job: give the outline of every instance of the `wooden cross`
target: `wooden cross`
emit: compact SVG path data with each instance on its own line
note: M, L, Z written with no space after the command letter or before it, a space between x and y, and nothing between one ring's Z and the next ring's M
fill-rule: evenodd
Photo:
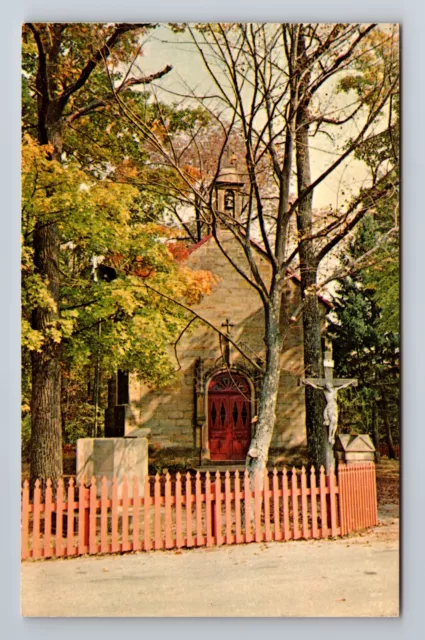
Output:
M230 367L230 345L229 340L224 337L224 347L223 352L224 360L228 367L229 365ZM222 325L221 326L225 328L227 333L227 336L230 336L230 331L231 329L234 325L230 323L229 319L226 319L226 322L222 323Z
M227 334L228 335L230 335L230 329L233 328L234 325L231 323L230 323L229 319L226 319L226 322L222 323L222 327L226 328Z
M323 416L324 418L324 425L328 427L328 437L329 445L333 446L335 440L335 436L338 425L338 414L337 395L339 390L352 386L357 386L358 382L357 379L334 378L333 373L334 363L332 359L332 345L328 341L323 363L324 371L324 378L309 378L301 379L301 383L323 391L326 399L326 405Z

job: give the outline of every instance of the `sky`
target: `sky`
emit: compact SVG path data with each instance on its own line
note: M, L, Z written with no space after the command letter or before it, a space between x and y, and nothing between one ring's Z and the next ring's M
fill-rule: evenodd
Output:
M213 86L211 79L187 34L176 34L165 24L147 34L143 41L143 58L138 61L141 70L147 74L157 71L170 63L174 69L166 76L160 80L161 92L161 99L171 101L180 101L178 94L186 93L188 86L199 94L206 94ZM314 190L314 208L339 208L350 195L357 192L368 176L367 170L364 164L351 157L339 167L320 185ZM313 179L322 173L325 168L339 156L333 142L325 135L321 134L311 140L311 169ZM340 94L331 98L341 107L352 100L352 96ZM354 135L357 129L353 126L344 128L345 137Z

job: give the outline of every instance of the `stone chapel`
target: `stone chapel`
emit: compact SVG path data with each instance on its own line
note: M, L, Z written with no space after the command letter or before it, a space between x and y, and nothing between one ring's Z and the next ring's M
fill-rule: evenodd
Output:
M162 389L151 389L131 374L120 372L110 381L105 423L105 436L120 438L136 428L150 428L149 461L164 466L182 464L193 468L244 463L251 439L254 433L262 380L261 372L251 363L261 364L265 356L264 340L264 312L260 296L233 267L218 246L213 236L208 234L190 248L186 266L195 270L210 270L218 280L210 295L204 297L194 311L223 331L224 336L200 321L194 322L192 331L184 333L177 346L180 368L173 383ZM277 408L277 417L269 458L270 463L292 464L306 458L306 446L304 389L298 382L303 375L303 338L302 323L300 319L285 327ZM243 180L232 166L223 169L216 182L217 207L236 216L241 213ZM230 231L221 228L217 234L223 247L238 265L243 266L246 260L243 250ZM295 272L288 277L285 295L289 316L299 307L301 300L299 279ZM270 277L271 267L266 254L261 247L253 244L257 263L264 281ZM251 362L226 340L226 334L248 355ZM324 316L328 310L326 300L322 300Z

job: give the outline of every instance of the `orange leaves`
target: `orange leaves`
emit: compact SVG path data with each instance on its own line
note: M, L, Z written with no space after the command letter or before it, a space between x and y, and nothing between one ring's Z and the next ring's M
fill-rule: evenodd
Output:
M197 168L187 164L183 167L185 173L191 178L195 180L199 180L203 177L201 171Z
M180 242L172 242L167 245L168 249L174 258L177 262L181 262L187 259L190 255L188 249L184 243Z
M116 169L115 173L118 179L123 180L135 179L138 175L138 169L136 164L130 159L126 158Z
M200 270L198 271L192 271L185 268L181 268L180 272L183 277L185 287L184 290L185 298L188 304L198 304L204 295L210 295L214 286L217 284L219 278L209 271Z

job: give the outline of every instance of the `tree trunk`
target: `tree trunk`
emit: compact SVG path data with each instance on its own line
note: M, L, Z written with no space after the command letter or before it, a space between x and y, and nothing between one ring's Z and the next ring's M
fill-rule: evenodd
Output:
M324 393L320 390L306 386L305 393L306 428L309 464L318 469L323 465L328 470L333 464L333 449L328 440L327 430L323 423L323 414L325 406ZM306 292L310 281L315 279L316 272L301 275L301 289L304 303L303 312L304 357L305 377L323 377L321 338L321 319L317 296Z
M276 419L276 408L280 375L280 358L282 347L282 338L280 330L280 304L281 294L276 292L270 306L266 311L266 345L267 349L266 362L266 368L261 391L258 419L255 435L252 439L246 461L246 467L249 471L252 483L255 470L261 472L266 468L271 440Z
M375 460L378 464L380 461L380 443L379 426L377 416L377 412L376 401L377 400L373 399L372 404L372 439L376 450L375 455Z
M383 418L385 427L386 439L388 447L388 459L396 459L396 455L392 436L391 425L388 415L388 406L387 401L385 397L385 390L382 396L382 400Z
M36 271L46 281L50 295L54 304L54 308L39 306L33 312L32 327L46 336L41 352L33 351L31 355L32 369L31 416L31 458L30 467L31 485L38 477L44 485L48 477L55 483L62 474L61 399L61 375L59 355L60 346L48 336L49 328L56 328L58 317L59 283L58 277L59 245L59 236L55 225L47 225L37 224L34 234L34 262Z
M303 198L297 210L297 228L300 238L299 248L300 264L301 290L303 305L303 312L302 316L304 341L304 372L306 377L322 377L321 315L316 291L317 277L317 266L312 237L312 192ZM333 447L329 444L326 428L323 424L323 413L325 405L323 392L307 385L305 392L306 431L307 437L309 464L318 469L323 465L327 470L334 465ZM308 129L308 116L307 105L299 105L297 115L296 142L296 157L298 197L311 183Z

